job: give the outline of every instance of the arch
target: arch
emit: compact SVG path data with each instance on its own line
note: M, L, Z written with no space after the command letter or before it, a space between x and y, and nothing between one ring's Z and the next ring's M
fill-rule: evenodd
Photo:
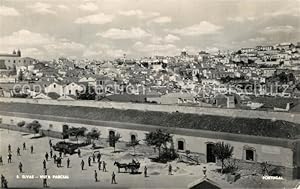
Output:
M131 142L136 141L137 141L137 133L133 132L128 133L130 134L130 140Z
M176 140L177 142L176 141L177 145L177 150L182 150L180 151L186 150L186 144L185 139L181 138L180 138Z

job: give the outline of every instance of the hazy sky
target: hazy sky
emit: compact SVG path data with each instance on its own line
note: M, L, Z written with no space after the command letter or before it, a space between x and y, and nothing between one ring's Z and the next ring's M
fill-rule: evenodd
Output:
M20 48L24 56L29 56L39 58L56 58L60 56L83 58L110 58L123 56L124 52L129 57L135 57L155 55L175 55L185 48L191 55L201 50L213 51L217 50L234 49L245 46L250 47L263 44L273 44L281 42L295 42L300 41L300 0L0 0L0 52L10 52L14 49Z

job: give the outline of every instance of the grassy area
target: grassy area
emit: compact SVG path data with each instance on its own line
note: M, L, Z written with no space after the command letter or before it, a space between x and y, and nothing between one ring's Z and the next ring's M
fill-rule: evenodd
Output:
M11 103L0 103L0 111L17 112L60 116L81 118L94 120L113 121L144 124L155 125L167 127L173 127L193 129L198 129L223 132L261 136L294 139L298 135L300 135L300 125L293 123L279 120L275 121L264 119L237 118L217 116L177 113L158 112L148 111L147 112L135 110L122 110L105 108L103 109L91 107L62 106L54 105L41 105L33 104Z

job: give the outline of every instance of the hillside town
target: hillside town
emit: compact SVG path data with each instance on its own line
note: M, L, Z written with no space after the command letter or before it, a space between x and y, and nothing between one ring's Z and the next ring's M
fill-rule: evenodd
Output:
M125 53L123 58L108 60L71 59L62 57L58 59L47 61L38 60L33 57L23 57L20 49L7 54L0 54L0 69L1 79L0 95L4 97L17 97L39 99L76 100L86 100L109 101L160 104L177 104L189 106L217 107L222 108L259 109L271 109L277 111L284 111L297 110L298 100L300 93L300 42L296 43L282 43L273 45L242 48L234 51L210 53L200 50L198 54L191 54L185 49L177 56L162 56L144 57L137 59L127 59Z

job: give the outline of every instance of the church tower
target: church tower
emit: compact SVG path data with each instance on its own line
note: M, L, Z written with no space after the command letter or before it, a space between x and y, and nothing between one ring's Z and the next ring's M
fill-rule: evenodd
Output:
M21 57L21 53L20 49L18 49L17 54L20 58Z

